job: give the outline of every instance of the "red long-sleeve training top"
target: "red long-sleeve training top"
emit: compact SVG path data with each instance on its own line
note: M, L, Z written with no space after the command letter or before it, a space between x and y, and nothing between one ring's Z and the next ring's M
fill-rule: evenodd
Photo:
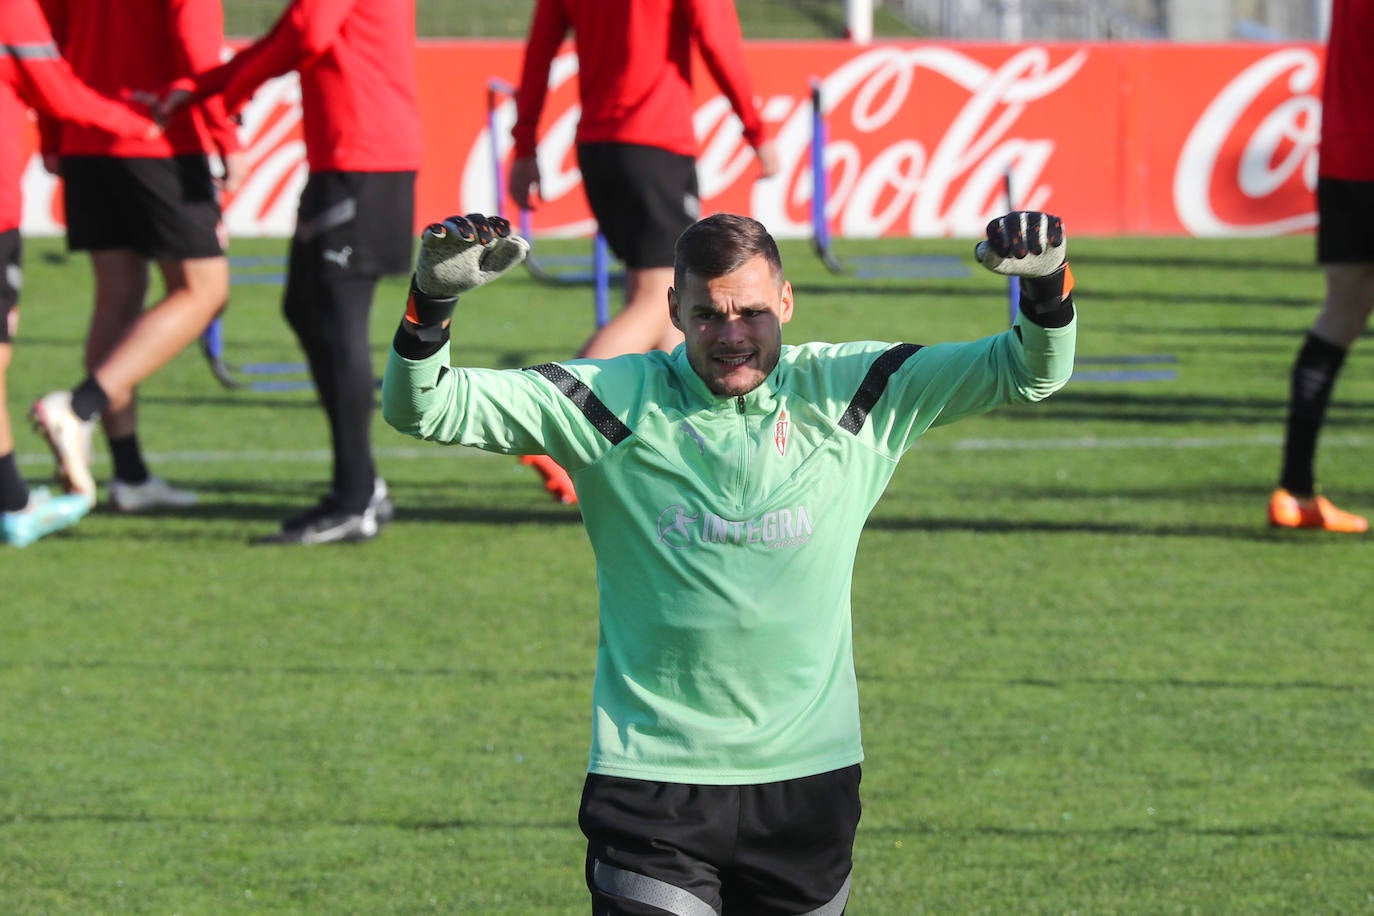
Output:
M293 0L269 33L222 65L177 84L199 98L221 93L229 112L237 111L265 80L296 70L300 74L304 129L308 165L312 171L407 171L419 169L421 158L421 128L414 63L415 15L413 0Z
M1369 96L1369 87L1374 84L1374 4L1364 0L1335 0L1332 6L1322 97L1322 118L1319 174L1332 178L1354 181L1374 181L1374 109Z
M77 75L92 88L111 97L129 98L132 93L155 93L174 80L216 65L224 46L222 10L219 0L41 0L58 47ZM99 130L70 123L55 130L45 123L44 150L65 155L98 155L122 157L163 157L207 152L230 153L239 149L235 125L227 118L222 103L216 100L175 116L166 126L165 133L153 139L115 138Z
M570 27L574 33L578 56L581 114L576 136L577 142L617 142L649 145L685 155L695 155L698 149L692 121L695 106L691 70L693 42L715 81L727 97L743 125L745 139L756 148L765 140L765 127L758 112L743 58L743 41L733 0L539 0L532 18L516 100L518 117L512 132L517 159L534 155L538 123L546 98L551 63Z
M21 141L31 106L54 118L104 132L112 136L143 137L154 131L152 122L124 105L98 94L79 80L59 52L37 0L1 0L0 5L0 232L19 228L22 212L21 179L31 151Z

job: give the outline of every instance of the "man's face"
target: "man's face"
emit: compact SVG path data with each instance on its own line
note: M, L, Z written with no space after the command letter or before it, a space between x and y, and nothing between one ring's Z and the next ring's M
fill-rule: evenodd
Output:
M731 273L712 279L703 279L687 271L681 288L669 290L669 305L672 322L684 335L689 363L711 391L720 396L744 395L761 384L778 363L782 340L781 325L791 320L793 309L793 294L789 283L774 275L767 261L759 255Z

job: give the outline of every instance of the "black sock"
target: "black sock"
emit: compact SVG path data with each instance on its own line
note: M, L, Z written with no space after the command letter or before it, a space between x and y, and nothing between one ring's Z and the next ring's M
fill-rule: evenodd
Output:
M22 510L28 503L29 491L25 482L18 472L14 451L12 451L0 458L0 512L12 512Z
M87 422L102 413L109 407L109 398L93 377L88 377L72 391L72 409L79 419Z
M115 478L126 483L139 484L146 482L150 478L150 473L143 459L136 433L129 436L109 439L109 443Z
M1334 385L1346 355L1346 349L1322 340L1309 333L1300 349L1291 373L1289 406L1282 466L1279 485L1296 496L1307 497L1315 493L1315 477L1314 464L1317 441Z

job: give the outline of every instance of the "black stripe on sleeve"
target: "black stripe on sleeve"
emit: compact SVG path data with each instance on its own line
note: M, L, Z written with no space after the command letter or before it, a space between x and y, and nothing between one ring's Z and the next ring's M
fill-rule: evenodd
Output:
M591 423L611 444L617 445L633 434L587 386L568 373L566 369L557 363L547 363L527 368L549 380L567 397L571 400Z
M869 414L884 392L892 375L914 354L921 349L923 345L903 343L893 347L881 355L870 368L839 422L840 427L853 434L857 434L864 424Z

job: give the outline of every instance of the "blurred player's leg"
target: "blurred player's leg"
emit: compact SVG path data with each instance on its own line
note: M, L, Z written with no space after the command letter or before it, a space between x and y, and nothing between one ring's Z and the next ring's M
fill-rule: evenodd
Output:
M412 261L414 172L325 172L311 176L301 197L296 234L291 243L283 313L301 346L326 417L332 449L332 474L329 489L316 505L285 520L279 531L261 539L261 543L306 545L371 540L393 518L394 508L386 483L378 475L371 447L370 431L376 392L369 333L369 318L374 292L382 274L409 272Z
M205 155L186 155L167 158L65 157L62 162L66 196L69 248L90 252L96 287L96 301L86 343L87 378L69 392L53 392L38 401L31 416L54 452L65 487L95 498L95 486L76 426L90 427L98 415L104 427L113 460L117 510L132 511L193 504L196 498L150 475L137 439L136 388L202 333L227 302L229 277L217 194ZM164 297L145 310L149 262L158 263L164 282Z
M679 234L696 220L700 213L698 185L694 158L654 147L622 143L594 143L578 145L578 161L588 202L611 251L625 266L625 307L585 342L578 357L604 358L659 349L672 350L683 338L669 318L667 295L673 281L674 246ZM562 483L567 473L549 460L535 462L526 458L540 473L547 490L562 502L575 502L575 494Z
M1347 354L1364 329L1374 308L1374 263L1325 263L1324 270L1326 289L1323 307L1300 349L1292 369L1283 456L1278 489L1271 495L1268 511L1269 524L1276 527L1311 528L1347 533L1360 533L1368 529L1366 518L1339 509L1317 493L1315 463L1318 440L1335 385L1343 368ZM1327 220L1321 246L1323 260L1347 256L1332 248L1338 216L1329 208L1323 210Z
M631 352L643 352L654 349L670 350L682 341L682 334L672 324L668 317L667 291L672 286L673 270L669 268L625 269L625 304L623 309L585 343L578 356L589 358L605 358Z
M11 320L18 303L21 271L21 239L17 228L0 233L0 543L24 547L45 536L72 525L89 512L89 503L84 496L53 495L44 487L29 488L18 471L11 415L8 408L8 372L14 354L11 340L14 324Z

